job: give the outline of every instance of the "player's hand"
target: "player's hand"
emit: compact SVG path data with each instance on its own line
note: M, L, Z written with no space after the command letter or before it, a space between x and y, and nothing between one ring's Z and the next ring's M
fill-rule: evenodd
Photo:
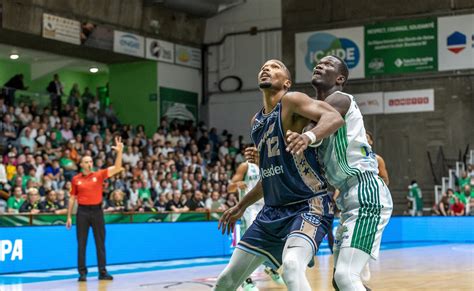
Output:
M310 140L308 136L304 134L300 134L296 132L290 131L292 130L287 130L286 135L287 140L287 144L286 151L292 153L290 154L295 154L299 155L303 153L303 152L309 145L311 141Z
M120 136L116 136L118 137L115 137L115 144L117 145L113 146L112 145L112 149L118 152L122 152L123 150L123 145L122 140Z
M71 228L72 224L72 218L70 217L68 217L66 223L66 228L69 230Z
M247 188L247 184L245 182L241 181L237 182L237 185L238 189L242 190L246 190Z
M259 154L256 147L249 147L245 149L244 153L245 157L248 162L253 163L258 165L259 159Z
M218 229L222 229L222 234L226 234L224 233L230 234L233 230L238 219L239 219L243 216L245 209L241 209L238 205L232 207L225 211L219 220L219 222Z

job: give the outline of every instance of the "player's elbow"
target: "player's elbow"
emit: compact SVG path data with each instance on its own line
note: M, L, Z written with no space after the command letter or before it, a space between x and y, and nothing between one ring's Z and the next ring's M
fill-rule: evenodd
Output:
M337 129L343 126L344 124L344 120L341 115L337 112L333 112L335 113L332 113L332 118L334 125L336 128Z

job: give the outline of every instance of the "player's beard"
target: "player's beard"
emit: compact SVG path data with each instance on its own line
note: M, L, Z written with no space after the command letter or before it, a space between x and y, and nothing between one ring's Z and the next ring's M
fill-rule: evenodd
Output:
M268 89L272 87L272 83L269 81L264 81L259 83L259 88L262 89Z

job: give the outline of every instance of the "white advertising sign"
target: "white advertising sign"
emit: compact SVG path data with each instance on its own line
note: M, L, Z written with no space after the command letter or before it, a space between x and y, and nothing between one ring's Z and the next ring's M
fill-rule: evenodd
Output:
M474 68L474 14L457 16L447 17L438 17L438 67L439 71Z
M349 78L365 78L364 37L364 28L362 27L356 27L341 29L300 33L295 34L295 47L296 83L310 83L313 69L320 59L328 55L335 55L341 58L347 63L349 70Z
M173 43L168 42L156 39L146 38L146 58L149 59L166 62L170 63L174 63L174 47Z
M434 89L426 89L422 90L401 91L391 92L384 92L384 111L386 114L395 113L423 112L426 111L434 111Z
M144 37L131 33L119 31L114 31L114 43L113 48L114 52L130 55L138 57L144 57L144 46L145 42Z
M74 20L53 15L45 13L43 15L43 20L42 35L44 38L53 39L59 41L80 45L81 41L80 40L81 26L79 21Z
M201 67L201 49L185 46L179 45L175 45L175 63L178 64L187 66L200 69Z
M354 95L355 100L362 114L366 115L375 114L383 114L384 112L384 105L383 92L374 92L372 93L359 93Z

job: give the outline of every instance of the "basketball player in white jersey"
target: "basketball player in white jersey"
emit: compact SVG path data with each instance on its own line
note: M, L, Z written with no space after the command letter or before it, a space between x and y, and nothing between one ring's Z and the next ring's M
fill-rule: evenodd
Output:
M228 188L228 193L233 193L238 192L239 196L239 201L252 189L256 186L260 179L260 171L257 164L248 162L243 162L237 167L236 172L232 178ZM241 233L243 234L253 222L264 205L263 198L247 208L244 213L241 222ZM271 277L273 281L280 285L284 284L284 282L280 275L276 271L269 267L265 267L265 272ZM248 277L242 286L245 291L258 291L259 289L255 285L250 277Z
M344 119L345 123L336 133L323 140L317 151L328 182L341 192L335 203L341 211L341 220L336 235L334 254L334 261L335 271L334 276L336 288L342 291L349 290L366 290L361 279L362 270L367 264L370 258L377 259L379 252L382 233L390 218L393 209L393 205L390 192L385 183L378 175L378 165L376 157L368 143L362 115L352 95L341 92L348 78L348 69L344 61L334 56L328 56L321 59L313 70L312 85L316 89L318 100L327 102L335 108Z
M375 153L378 165L378 176L384 181L387 186L389 185L389 175L387 170L386 167L384 159L379 155ZM369 264L368 262L361 273L361 278L364 283L366 283L370 281L371 275ZM368 142L371 147L374 145L373 136L369 131L366 131L366 135ZM371 290L370 289L366 287L367 290Z

